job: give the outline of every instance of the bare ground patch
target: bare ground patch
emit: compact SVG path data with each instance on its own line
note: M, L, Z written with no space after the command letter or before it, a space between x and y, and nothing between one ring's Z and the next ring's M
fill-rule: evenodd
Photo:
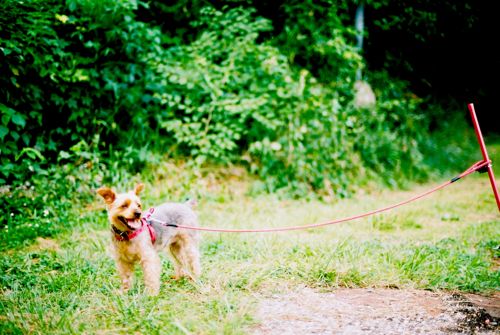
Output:
M413 334L499 334L498 315L500 301L500 295L497 293L489 297L416 290L374 289L339 289L326 293L305 287L286 294L276 294L262 298L257 311L257 319L260 323L252 330L253 334Z

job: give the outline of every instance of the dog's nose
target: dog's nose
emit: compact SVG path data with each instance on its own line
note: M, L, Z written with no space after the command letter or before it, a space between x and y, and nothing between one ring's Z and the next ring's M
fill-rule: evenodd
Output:
M134 212L135 219L136 218L140 218L141 216L141 212L138 211Z

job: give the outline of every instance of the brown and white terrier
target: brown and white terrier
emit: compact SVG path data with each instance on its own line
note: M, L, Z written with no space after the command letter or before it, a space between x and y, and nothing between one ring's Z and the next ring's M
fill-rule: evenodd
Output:
M147 292L152 295L158 294L160 286L161 264L158 251L166 250L172 260L175 273L174 279L185 277L195 280L201 273L199 257L199 236L197 231L176 228L177 225L198 227L198 219L192 208L196 204L195 200L184 203L165 203L149 210L146 218L142 217L143 211L139 194L144 188L144 184L137 184L133 190L126 193L117 193L109 187L100 187L97 192L104 200L107 206L108 215L111 225L113 249L118 271L121 278L123 292L128 291L132 284L132 280L135 264L140 263L144 273L144 279Z

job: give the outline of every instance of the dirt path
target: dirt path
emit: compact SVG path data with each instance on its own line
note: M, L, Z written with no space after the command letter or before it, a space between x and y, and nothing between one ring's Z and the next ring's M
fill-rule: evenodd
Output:
M274 295L263 298L257 312L257 318L261 323L253 329L253 334L412 334L500 334L499 320L500 314L500 291L490 297L444 293L415 290L371 289L338 289L332 292L324 293L308 288L302 288L291 293Z

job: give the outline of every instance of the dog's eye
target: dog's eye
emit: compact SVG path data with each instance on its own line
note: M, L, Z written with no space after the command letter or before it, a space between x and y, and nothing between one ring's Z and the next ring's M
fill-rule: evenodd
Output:
M142 208L141 204L137 204L138 206L138 208Z
M120 207L123 208L127 208L128 206L128 204L124 204Z

